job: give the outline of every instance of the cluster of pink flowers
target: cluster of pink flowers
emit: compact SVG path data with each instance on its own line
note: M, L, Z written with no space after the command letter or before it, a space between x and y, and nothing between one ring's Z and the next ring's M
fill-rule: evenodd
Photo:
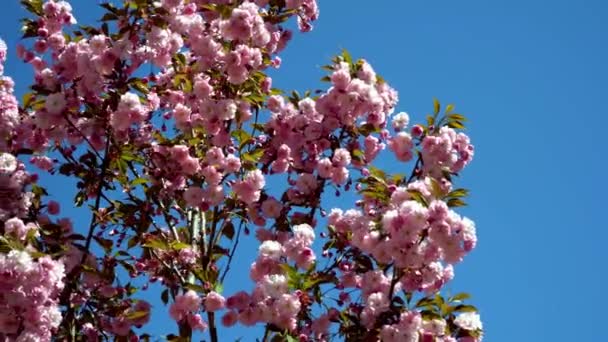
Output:
M31 232L35 235L38 233L36 225L33 223L29 223L25 224L22 220L16 217L12 217L14 218L9 219L4 222L4 231L5 235L11 236L18 240L18 241L25 242L29 233Z
M153 255L149 254L145 254L135 260L133 271L129 275L134 278L141 275L146 275L150 282L154 282L159 281L168 286L173 286L180 283L179 275L186 275L201 259L200 252L190 247L184 247L183 245L178 248L172 249L156 250ZM177 242L165 231L163 235L153 234L145 234L143 237L144 244L154 244L154 241L169 241L169 244ZM174 271L167 270L165 265L172 265Z
M233 190L237 196L237 198L246 203L250 204L258 201L260 197L261 191L265 185L265 180L264 176L260 170L255 170L247 173L247 174L242 181L235 182L232 186Z
M175 297L175 302L170 306L169 313L174 320L178 322L187 322L190 327L195 330L204 330L208 327L200 315L202 301L196 292L190 290L185 293Z
M399 132L394 136L392 137L388 144L389 147L393 152L398 160L406 162L412 159L413 155L413 149L414 145L410 134L406 132Z
M8 151L8 146L7 141L11 136L13 131L17 126L19 122L18 103L16 98L13 93L14 83L11 78L3 75L4 63L6 59L7 49L5 42L0 39L0 152L4 152Z
M320 177L331 180L337 185L345 182L349 174L346 167L353 162L351 152L360 147L356 140L346 149L337 149L333 151L329 136L341 128L352 129L359 125L367 124L380 129L386 125L386 117L392 112L397 100L397 93L384 82L379 82L371 66L363 60L355 74L351 72L349 63L343 62L336 65L331 77L332 87L315 101L309 98L301 99L296 106L279 96L271 96L266 105L273 115L265 127L272 137L268 142L269 147L277 152L266 154L273 157L272 170L277 173L288 171L288 164L294 170L300 170L307 173L313 173L316 169ZM378 138L369 135L364 140L364 163L370 163L384 147ZM334 152L331 158L323 156L330 152ZM359 160L355 166L363 166Z
M191 157L188 147L184 145L177 145L170 147L155 145L153 149L153 164L149 171L154 180L159 180L164 188L171 193L185 188L183 197L189 207L201 207L217 205L224 199L224 188L221 183L227 174L238 172L241 167L241 160L233 154L224 154L223 150L216 146L210 148L202 159ZM261 188L264 186L264 177L258 171L249 173L244 180L233 184L233 189L239 198L246 202L255 201L259 198ZM204 188L199 186L186 184L187 177L202 176L206 184ZM163 165L163 168L158 168L157 165Z
M332 159L324 158L320 160L317 166L318 173L321 178L327 179L331 179L334 184L341 184L345 183L349 175L349 171L346 167L350 165L351 161L351 156L349 151L342 148L334 150Z
M182 145L167 146L155 144L152 146L151 161L150 169L146 172L151 176L153 182L157 182L167 190L168 194L184 188L186 185L187 177L199 173L201 169L200 160L191 156L188 146ZM195 201L186 196L188 203Z
M149 282L159 281L176 295L168 311L174 321L198 331L208 328L201 312L223 312L223 326L269 324L302 340L328 340L332 323L353 323L386 341L412 341L469 342L482 340L468 336L456 339L445 334L448 324L477 337L483 328L477 314L461 312L457 317L428 319L416 310L394 305L401 292L435 294L454 276L453 266L477 245L475 224L448 207L452 186L446 175L459 173L473 158L474 150L467 136L449 127L408 126L411 120L405 112L392 115L399 96L365 60L352 61L346 52L334 60L329 77L330 88L316 97L278 94L264 70L281 66L279 55L293 35L281 22L296 15L300 31L309 31L319 14L316 0L196 0L159 0L120 9L108 4L105 20L115 21L99 30L82 29L72 35L63 30L76 22L66 1L46 0L36 21L25 21L27 35L36 37L31 48L18 47L18 56L34 68L36 82L20 114L12 79L2 76L7 47L0 39L0 198L0 231L10 241L27 246L0 255L0 336L29 340L49 340L62 319L57 300L66 271L79 279L68 288L72 307L94 313L95 324L84 314L68 323L83 326L82 333L93 341L102 333L135 338L132 329L149 321L150 303L131 299L137 287L116 285L121 265L133 278L144 274ZM68 218L54 222L46 215L59 215L60 205L23 192L35 180L13 154L22 149L34 152L29 162L43 171L74 175L79 179L79 200L97 198L95 217L86 238L74 233ZM259 253L249 272L255 289L223 298L216 280L203 283L199 294L183 284L203 275L219 274L220 259L229 253L222 242L234 238L225 226L238 221L258 226ZM329 234L322 254L329 261L325 270L318 269L313 245L317 216L326 216L321 197L328 188L350 191L355 171L363 176L354 188L363 194L355 210L333 210L328 214ZM411 178L385 177L368 166L387 147L403 163L419 157ZM265 190L268 173L286 174L288 185L282 196L273 197ZM193 209L205 216L203 234L196 236L181 224L191 219ZM316 301L328 300L327 291L338 290L337 307L312 308ZM91 253L91 243L100 245L107 253L100 258ZM146 64L160 69L145 77L138 76ZM43 254L64 250L61 263ZM126 192L125 198L108 199L114 188ZM166 220L172 232L160 230L157 218ZM27 242L34 235L43 247L39 251ZM130 254L133 246L145 250L139 258ZM52 146L58 157L45 154ZM194 244L204 244L204 254Z
M429 341L446 342L457 342L454 338L445 334L446 322L442 319L423 320L422 316L416 311L407 311L401 314L397 323L389 325L385 325L381 328L380 337L382 341L391 342L399 342L403 341L408 342Z
M85 335L91 340L97 340L101 332L109 332L114 334L117 336L129 336L133 328L136 327L140 328L149 321L151 306L147 301L139 300L132 306L125 302L128 306L125 308L118 314L113 317L106 316L102 318L99 331L93 327L86 323ZM116 294L111 291L107 293L107 297L110 298Z
M22 123L20 133L16 138L20 145L40 150L48 145L49 140L69 139L74 144L81 143L85 138L100 150L103 146L104 123L109 122L114 129L114 134L127 141L131 137L148 136L150 112L156 109L157 96L154 91L149 94L147 105L142 104L136 95L128 92L121 95L118 108L100 108L100 115L81 117L81 108L76 105L82 97L96 106L102 103L101 94L113 88L107 77L121 60L126 64L126 72L129 76L144 63L149 61L164 69L155 81L174 90L168 90L169 97L162 102L185 106L193 113L186 121L217 127L215 134L211 128L209 133L216 135L221 120L231 120L234 116L236 109L225 110L224 101L198 103L212 91L204 72L215 68L223 71L231 83L242 84L257 70L278 65L278 61L265 62L284 47L292 33L277 24L271 24L265 16L267 2L244 2L232 10L230 18L223 19L214 12L198 8L204 5L193 2L186 4L182 1L165 1L161 4L168 12L165 18L169 23L168 27L162 28L147 22L145 28L145 37L123 35L114 41L104 34L99 34L77 41L65 41L62 28L75 23L68 2L50 0L45 3L43 14L37 25L37 39L31 51L19 46L18 55L34 67L37 84L50 91L56 91L58 85L73 83L74 87L49 95L46 100L47 105ZM189 64L196 64L191 80L196 95L207 94L191 98L171 82L178 71L171 66L171 58L185 47L190 50L183 53ZM12 100L12 82L3 79L0 96L4 96L1 126L4 131L0 135L6 136L17 124L16 101ZM292 2L288 9L295 10L304 27L317 18L318 12L315 0ZM238 104L242 120L247 120L247 104ZM220 147L219 140L229 141L229 136L223 132L213 142ZM63 123L66 115L78 132ZM50 51L51 66L43 57ZM6 49L0 45L0 57L4 58ZM236 45L228 49L223 47L226 41ZM184 128L183 122L178 122L178 127ZM209 110L215 103L217 110ZM208 116L209 111L219 115ZM169 84L163 84L163 79L168 80Z
M223 325L228 326L234 325L237 321L246 326L251 326L259 322L272 323L283 329L291 330L292 331L296 329L296 317L300 310L301 304L297 291L293 293L288 293L287 278L284 274L276 274L265 275L258 283L253 293L250 295L245 292L240 292L230 297L226 301L226 307L230 310L222 318Z
M257 261L252 265L251 274L252 279L258 281L272 269L276 269L275 265L284 258L288 261L293 261L297 267L306 270L312 266L316 258L314 252L311 248L315 237L314 229L308 224L300 224L292 227L292 237L285 233L274 234L267 230L259 228L257 236L261 243L259 250L259 255Z
M283 329L294 331L296 327L296 318L302 306L300 299L301 291L297 291L290 293L288 285L288 275L282 266L291 261L299 268L308 269L312 266L315 260L315 255L311 247L316 234L310 225L302 224L293 227L291 236L285 233L276 235L264 229L258 230L258 237L261 241L258 257L251 267L250 277L257 283L251 296L244 292L240 292L228 298L225 305L229 310L222 319L223 325L230 326L238 322L248 326L259 322L272 323Z
M129 92L122 95L116 111L111 116L111 126L117 131L123 131L129 128L131 125L141 123L146 118L147 110L142 104L138 95L130 92Z
M404 271L400 281L402 288L408 291L422 291L428 293L434 293L453 277L453 264L461 261L463 257L476 246L476 231L473 221L463 218L448 208L445 202L433 196L431 181L428 177L425 181L415 181L404 187L394 188L388 208L369 209L365 212L358 210L351 210L344 212L338 209L332 211L328 218L330 225L334 227L338 234L352 233L348 241L355 247L373 256L378 262L386 264L393 262L396 267ZM410 191L420 191L429 204L428 208L411 198Z
M177 322L186 322L192 329L204 331L207 327L207 323L202 318L200 312L203 307L206 312L215 312L224 309L227 301L222 295L214 291L208 292L203 299L194 291L190 290L175 297L175 301L171 305L169 309L170 316Z
M33 194L28 192L24 192L24 188L32 182L32 177L25 170L25 166L11 154L0 152L0 197L3 199L0 202L0 221L6 220L12 217L24 217L30 205Z
M53 332L59 325L62 319L56 299L63 288L64 267L62 263L54 260L47 256L41 257L35 260L25 251L12 250L7 254L0 254L0 312L0 333L11 340L28 341L49 341Z
M422 141L422 157L424 161L424 172L435 177L440 177L442 171L446 170L453 173L458 173L472 160L474 153L474 149L467 135L461 132L459 133L453 129L445 126L441 127L437 135L428 135Z

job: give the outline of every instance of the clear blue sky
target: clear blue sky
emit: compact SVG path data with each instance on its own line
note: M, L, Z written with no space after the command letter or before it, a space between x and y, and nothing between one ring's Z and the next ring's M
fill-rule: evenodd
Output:
M603 218L602 199L608 190L605 178L608 156L604 130L608 124L608 115L604 113L608 96L608 20L608 2L600 0L419 1L326 1L320 0L321 16L312 34L297 35L283 57L284 63L276 82L280 87L301 89L322 87L318 80L322 75L319 67L341 48L348 48L354 56L364 56L401 95L398 110L407 111L415 121L431 109L433 96L453 104L470 119L469 132L476 147L475 160L465 172L460 184L472 189L471 205L462 212L477 222L479 246L456 270L456 278L448 289L471 292L484 320L487 342L529 341L600 341L605 334L603 323L608 302L605 298L608 226ZM4 0L0 19L0 34L12 49L18 37L17 19L22 15L16 0ZM6 73L16 78L21 94L27 74L11 50ZM83 22L90 18L96 0L73 0L76 18ZM87 222L89 217L76 216L76 220ZM249 239L245 248L255 248ZM165 324L157 319L157 328ZM225 288L236 288L232 283Z

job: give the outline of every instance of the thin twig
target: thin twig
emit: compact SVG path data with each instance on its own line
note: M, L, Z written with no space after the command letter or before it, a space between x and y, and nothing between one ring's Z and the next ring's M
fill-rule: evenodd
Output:
M243 224L242 220L241 222L238 229L233 246L228 258L227 265L222 276L220 278L220 283L224 284L224 280L227 274L230 269L231 263L237 247L239 243L240 236Z

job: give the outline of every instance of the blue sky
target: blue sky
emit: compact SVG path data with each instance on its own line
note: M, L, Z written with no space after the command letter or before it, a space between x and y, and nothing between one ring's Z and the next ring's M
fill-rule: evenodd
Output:
M472 190L470 205L461 212L476 221L479 237L478 247L456 270L456 279L447 288L471 293L484 321L487 341L596 341L602 339L606 301L601 290L605 290L608 233L602 199L608 188L604 177L608 163L607 146L603 133L608 123L608 115L604 113L608 96L608 48L605 42L608 31L608 3L601 0L548 0L374 1L321 1L321 16L312 33L296 36L283 56L283 66L275 78L275 86L291 89L320 88L321 66L342 48L347 48L353 56L366 58L400 94L399 111L407 111L414 121L423 119L432 106L433 97L453 104L470 119L468 131L476 147L476 158L458 183ZM18 38L18 18L23 15L16 0L4 1L0 24L0 34L12 49ZM5 73L14 77L21 95L29 75L11 50ZM87 22L96 1L73 0L76 18ZM88 222L88 217L76 213L75 221ZM245 248L256 248L249 239ZM57 189L65 184L55 183ZM246 334L239 330L235 336Z

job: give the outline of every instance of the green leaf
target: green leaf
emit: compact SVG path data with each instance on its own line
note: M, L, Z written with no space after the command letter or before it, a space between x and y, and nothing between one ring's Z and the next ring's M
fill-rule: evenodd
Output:
M440 307L445 303L443 298L440 294L436 294L434 300L435 304L439 307Z
M21 0L21 3L25 8L27 10L30 12L39 16L43 16L43 1L41 0Z
M189 284L185 284L184 287L190 290L192 290L196 292L204 292L204 288L201 286L196 284L188 283Z
M439 114L441 108L440 103L437 99L433 99L434 107L434 114L435 116Z
M139 177L130 182L131 187L132 186L136 186L138 185L147 184L149 180L149 179L141 177Z
M456 107L452 104L448 104L446 107L445 111L446 115L447 113L451 113L455 108Z
M416 190L407 190L410 195L412 198L414 200L420 203L426 207L428 207L428 203L424 196L418 191Z
M23 33L22 38L26 38L37 37L38 35L38 31L39 25L37 21L33 21L29 19L27 19L27 20L22 23L24 23L21 29Z
M379 200L383 202L387 200L388 200L389 196L385 193L371 189L366 189L359 192L366 197L375 199Z
M380 129L372 124L367 123L365 124L364 124L359 127L358 128L359 133L363 135L363 136L367 136L372 133L376 133L380 132Z
M161 294L161 298L162 302L166 305L168 303L169 297L169 293L168 289L165 289Z
M239 129L232 132L231 135L233 137L237 140L240 150L251 138L251 135L243 129Z
M106 252L108 252L112 249L113 243L113 241L111 240L95 236L93 237L95 240Z
M477 308L475 306L471 305L460 304L462 305L458 305L453 308L453 312L477 312Z
M149 311L134 311L136 312L131 312L126 315L125 318L127 318L129 320L134 320L148 316L150 314Z
M370 173L370 175L374 176L376 179L384 181L387 177L387 174L382 170L378 168L373 166L369 166L368 169Z
M135 78L130 81L131 85L131 87L140 92L144 94L148 94L149 92L148 86L144 84L141 79Z
M349 52L345 49L343 49L342 52L342 56L345 62L346 62L350 65L354 64L353 63L353 61L352 57Z
M129 250L131 248L132 248L139 243L139 236L137 235L130 239L129 240L127 245Z
M119 9L112 4L113 3L106 2L99 5L112 13L117 14L119 13Z
M452 198L447 201L448 208L449 207L459 207L466 206L466 202L465 202L460 199L456 198Z
M176 74L173 79L173 83L176 88L180 88L185 92L191 92L192 90L192 83L188 77L184 74Z
M416 308L427 307L433 307L435 304L435 299L430 297L424 297L417 302L415 306Z
M179 62L180 66L185 66L187 62L186 56L182 53L177 53L176 56L175 55L177 61Z
M120 18L114 13L105 13L100 20L105 22L106 21L112 21L117 20Z
M240 157L245 161L251 162L253 163L257 163L264 153L264 149L262 148L258 148L250 152L245 153Z
M222 234L227 238L231 240L234 238L235 232L235 228L232 222L228 222L224 227L222 230Z
M457 114L453 113L454 114L448 114L446 117L449 119L447 120L460 121L467 121L466 117L465 116L461 114Z
M459 121L452 121L448 122L448 127L458 129L464 129L465 127L463 123Z
M352 154L352 158L356 160L362 161L365 159L365 155L363 151L359 149L354 149L351 154Z
M452 191L446 196L449 197L456 198L460 197L464 197L468 196L469 192L467 189L460 188Z
M424 320L429 321L435 319L440 319L442 318L441 315L435 312L427 310L425 310L421 312L421 316L422 316Z
M165 241L163 241L156 239L154 239L142 244L142 247L158 249L159 250L165 250L169 249L169 247Z
M471 295L467 293L459 293L449 298L448 302L457 302L469 299L471 298Z
M191 246L192 245L182 242L178 242L176 241L171 243L171 248L174 250L181 250L186 248L190 248Z
M428 114L426 118L427 120L427 126L429 126L429 127L433 125L434 125L435 119L433 116L429 115Z
M436 197L439 198L442 196L443 192L439 183L436 179L432 178L430 178L432 194Z
M299 339L297 339L293 337L290 335L286 335L285 337L287 342L299 342Z
M28 93L24 94L22 98L23 108L28 108L34 101L36 97L36 95L30 92L31 93Z

